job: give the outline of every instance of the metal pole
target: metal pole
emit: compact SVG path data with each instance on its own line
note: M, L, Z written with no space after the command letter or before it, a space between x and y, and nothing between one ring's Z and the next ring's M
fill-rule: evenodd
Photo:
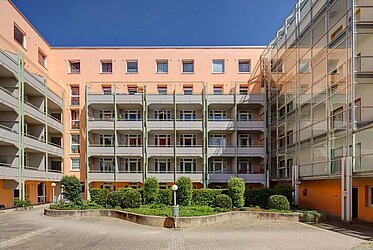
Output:
M176 105L176 83L174 86L173 96L174 114L173 120L174 138L174 145L173 149L174 153L174 163L173 180L175 184L177 179L176 173L177 175L177 167L176 150L176 143L177 139L176 130L176 118L177 114Z
M89 183L89 171L88 152L88 83L86 83L85 88L85 138L85 153L86 177L85 186L86 192L86 196L87 200L90 200Z

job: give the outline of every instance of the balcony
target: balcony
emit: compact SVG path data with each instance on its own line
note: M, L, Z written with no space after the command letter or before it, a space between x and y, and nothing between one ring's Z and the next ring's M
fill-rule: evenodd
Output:
M42 94L45 94L45 88L44 79L42 76L38 76L30 73L26 71L25 70L24 79L25 83L29 84L32 87Z
M198 104L202 105L203 97L202 95L176 95L176 103L179 104Z
M208 126L208 130L234 130L235 128L235 124L234 120L230 119L223 119L219 120L215 119L209 119Z
M48 92L48 99L49 99L59 106L61 108L63 108L64 104L63 99L57 95L57 94L50 90Z
M33 136L34 135L25 134L24 140L25 146L26 147L30 149L31 149L43 152L43 154L46 150L46 146L45 142L37 137Z
M148 105L153 104L172 104L174 103L174 99L173 95L151 95L151 94L146 96Z
M17 97L10 92L6 89L2 87L0 87L0 94L1 98L0 103L1 103L7 106L12 108L13 110L18 111L18 97Z
M112 119L103 119L90 117L88 123L88 130L114 130L114 120Z
M142 130L143 125L141 120L119 120L116 126L118 130Z
M24 110L25 114L29 116L30 117L37 119L39 122L44 124L45 122L45 114L42 110L30 103L26 101L25 100Z
M59 145L49 142L48 145L48 152L55 155L62 157L64 156L63 152L63 148Z
M193 120L189 121L185 120L177 120L176 123L176 129L179 130L195 130L202 131L203 125L202 119L196 119L198 120Z
M48 124L55 129L61 132L63 132L63 126L61 122L62 121L60 121L54 117L49 115L48 116Z
M234 95L228 94L224 95L208 95L208 104L234 104Z
M93 156L114 156L114 146L110 146L97 144L90 144L88 148L88 157Z
M142 146L133 146L119 145L119 147L117 149L117 155L120 156L135 156L142 157Z
M147 123L148 131L153 130L173 130L174 128L174 124L172 120L164 121L155 120L152 118L150 118Z
M255 103L259 103L264 105L265 97L265 95L263 94L250 94L246 95L237 95L236 100L238 104Z
M177 146L176 151L176 155L179 157L202 157L202 147L201 145L198 145L194 146Z
M3 125L0 125L0 141L3 142L11 144L18 146L18 135L17 131L13 130L13 129Z
M159 182L173 182L174 180L174 173L172 172L166 172L162 173L149 171L148 174L149 177L155 177L157 178ZM180 177L187 177L191 178L193 182L198 182L202 183L203 181L203 176L202 172L187 173L177 172L176 175L176 179L178 179Z
M247 121L237 121L236 124L238 130L259 130L264 132L265 129L264 122L263 120L249 120Z
M114 106L114 96L112 95L107 95L100 93L92 93L88 94L88 99L87 103L88 105L91 104L113 104Z
M117 175L117 179L118 181L131 182L142 182L143 176L142 172L135 173L129 172L123 172L119 171L119 173Z
M226 183L232 176L236 176L243 179L245 183L262 183L263 185L266 183L265 174L236 174L232 172L227 172L223 173L210 173L208 174L208 178L209 182Z
M1 176L5 179L11 179L18 180L18 165L7 164L5 163L0 163L0 176Z
M142 105L143 101L143 95L141 94L127 95L129 94L117 94L116 97L116 103L119 104L138 104Z
M15 75L18 75L18 66L17 57L19 57L15 54L14 54L0 50L0 58L1 66L5 68L11 72Z
M99 170L98 170L92 169L94 170L90 170L89 174L89 178L88 178L90 182L94 181L107 182L113 182L114 180L114 172L106 172Z
M214 145L208 147L208 157L218 156L225 157L235 157L236 155L236 147L232 146L212 146ZM263 146L251 146L249 147L237 147L237 157L260 157L264 158L265 151Z
M147 153L148 157L159 156L165 156L169 157L174 156L174 150L173 146L164 147L154 146L149 146L148 149Z
M39 169L31 167L25 166L25 172L24 172L26 179L41 180L41 181L46 180L59 181L62 177L63 176L61 172L51 170L47 172L43 169Z

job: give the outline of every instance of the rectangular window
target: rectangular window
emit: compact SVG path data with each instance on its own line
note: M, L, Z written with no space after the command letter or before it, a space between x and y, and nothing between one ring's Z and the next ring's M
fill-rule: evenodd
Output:
M342 126L344 123L344 112L343 107L339 107L331 112L331 128L336 128Z
M180 146L191 147L196 145L197 144L196 139L196 135L191 135L181 134L180 137Z
M168 73L168 60L157 60L156 63L157 63L157 67L156 72L159 73Z
M157 89L158 95L167 95L167 86L157 86Z
M114 119L114 111L112 110L101 110L100 113L100 120L111 121Z
M79 171L80 169L80 158L71 158L71 171Z
M102 91L104 95L110 95L112 94L112 90L111 85L103 85L102 87Z
M78 60L71 60L73 61L69 61L69 69L68 73L75 74L79 74L80 72L80 61Z
M71 129L79 129L80 127L79 111L80 110L71 110Z
M251 61L249 60L239 60L238 66L239 70L239 73L250 73L251 69Z
M124 117L124 120L127 121L140 121L141 119L141 111L137 110L125 110ZM122 120L123 120L123 119L119 119Z
M182 121L195 121L196 119L196 111L189 111L181 110L179 113L179 119Z
M112 61L110 60L101 60L101 69L100 73L107 74L111 74L112 72Z
M128 61L126 62L127 66L126 69L126 73L138 73L138 61Z
M274 73L284 73L284 60L282 59L274 59L272 60L271 61L271 72Z
M171 135L155 135L155 146L162 147L167 147L171 145Z
M142 145L141 136L142 135L134 134L127 134L126 136L125 134L124 140L125 140L124 142L125 146L132 147L138 147Z
M211 135L210 136L209 144L210 146L214 146L225 147L227 144L227 139L225 134L213 134Z
M211 159L209 163L209 172L212 173L225 173L227 169L227 163L226 159Z
M242 86L241 84L240 89L240 95L247 95L248 93L248 86Z
M71 153L76 154L80 153L80 135L78 134L72 134L71 137Z
M40 64L46 68L47 68L47 57L45 53L39 48L38 51L38 60L39 64Z
M138 93L138 89L137 86L127 86L128 90L128 94L130 95L134 95Z
M192 95L193 93L193 86L183 86L183 91L184 95Z
M252 113L252 111L250 110L239 110L238 113L238 120L241 121L249 121L253 120Z
M224 61L225 60L213 60L212 63L212 73L224 73L225 68Z
M183 60L182 63L182 72L185 73L194 73L194 61L192 60Z
M114 168L115 162L114 164L114 159L110 158L100 158L100 169L101 173L110 173L114 172Z
M299 73L301 74L305 74L310 73L310 60L308 59L301 59L299 62Z
M252 159L241 159L239 160L238 173L241 174L252 174L254 173L253 168Z
M369 186L368 189L368 205L369 207L373 207L373 186Z
M223 93L223 86L219 85L215 85L213 88L214 95L222 95Z
M141 159L134 159L128 158L130 159L124 159L124 172L131 173L140 173L141 171Z
M248 134L240 134L239 137L239 147L248 147L252 146L252 135Z
M184 158L180 159L180 165L182 174L183 173L195 173L196 171L196 159L182 159Z
M25 44L26 46L25 42L26 44L25 34L22 30L15 25L14 26L14 39L24 48L26 47Z
M227 112L224 110L210 110L209 113L209 120L212 121L220 121L227 120Z
M79 106L80 103L79 98L79 86L70 86L71 94L71 100L70 102L71 106Z
M171 160L169 159L155 159L155 172L162 173L166 173L171 171Z
M169 110L155 110L154 112L155 118L154 116L155 120L160 121L168 121L172 120L171 117L171 111Z

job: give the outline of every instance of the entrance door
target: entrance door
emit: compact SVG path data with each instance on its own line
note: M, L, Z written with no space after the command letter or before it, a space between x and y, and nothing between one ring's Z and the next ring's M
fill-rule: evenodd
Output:
M352 190L352 219L358 219L358 189L357 187L353 187Z
M44 182L40 182L42 183L39 183L37 187L38 187L38 202L39 204L44 203L45 203L45 187Z

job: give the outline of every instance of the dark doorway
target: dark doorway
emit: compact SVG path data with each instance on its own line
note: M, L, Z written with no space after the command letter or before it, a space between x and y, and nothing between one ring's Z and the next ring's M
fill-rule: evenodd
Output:
M352 218L354 219L358 219L358 189L357 187L353 187L352 190Z

